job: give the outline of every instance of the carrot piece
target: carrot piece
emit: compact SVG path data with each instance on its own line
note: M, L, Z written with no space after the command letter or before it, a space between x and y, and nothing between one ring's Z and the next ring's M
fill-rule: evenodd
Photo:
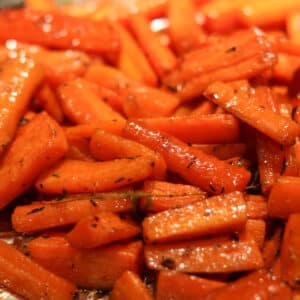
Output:
M130 212L133 208L133 202L131 198L122 194L113 196L108 195L98 199L97 196L86 194L76 196L76 195L69 196L64 194L62 194L52 201L45 201L37 202L27 205L17 206L12 215L12 222L14 230L18 232L32 232L56 227L75 224L85 217L106 211L116 213L121 213ZM64 200L59 200L64 197Z
M82 79L76 79L63 85L58 89L58 93L60 97L60 103L65 114L71 121L78 124L87 123L99 123L103 120L112 120L125 121L123 117L119 113L115 111L107 104L101 99L94 92L90 86L90 82L88 82Z
M44 83L42 87L39 90L36 95L36 99L39 105L52 117L58 122L60 123L63 121L64 117L63 113L57 98L55 94L51 89L48 84Z
M35 300L44 299L55 300L53 299L72 300L72 295L76 290L76 286L75 286L65 279L59 277L40 266L10 245L1 240L0 243L0 279L1 285L7 288L11 291L26 298Z
M281 269L283 280L287 282L291 286L295 288L299 288L300 268L300 241L298 232L300 227L300 214L291 214L288 219L285 229L283 238L283 242L281 248L281 253L280 257L281 261Z
M58 194L64 191L69 193L96 192L100 192L109 190L124 186L148 178L153 169L153 161L146 157L141 156L127 159L119 159L111 161L101 162L96 162L73 160L66 160L46 171L37 179L35 186L40 192L50 194ZM58 176L53 176L53 174L58 174Z
M189 300L201 300L204 295L215 289L225 286L225 283L194 276L188 275L183 273L164 270L166 271L160 271L158 276L156 288L156 300L168 300L170 299L175 300Z
M270 270L270 271L275 278L281 280L282 280L281 267L281 261L280 257L277 257L274 262Z
M104 131L97 130L93 135L91 139L90 145L90 149L92 154L96 159L101 160L110 160L120 158L128 158L137 156L142 155L148 157L154 162L153 171L151 177L154 179L161 180L165 179L166 175L166 164L163 158L159 153L152 150L144 146L143 145L116 135L113 135Z
M215 238L211 238L177 243L154 245L145 245L145 259L147 267L151 269L158 270L170 269L182 272L191 273L219 273L239 271L257 269L263 266L262 256L257 245L253 240L245 241L238 241L225 237L219 237Z
M148 195L141 198L140 201L140 208L147 211L154 212L158 212L174 208L178 208L206 199L206 194L200 189L194 186L189 185L172 183L163 181L155 181L145 180L143 186L143 191Z
M137 236L141 231L140 227L136 224L127 220L123 220L117 215L110 212L99 212L99 213L84 218L79 221L75 226L66 236L66 238L71 245L76 248L86 248L86 249L99 247L112 242L118 241Z
M300 44L300 35L298 29L300 25L300 15L299 11L294 12L294 11L287 17L286 22L286 26L287 34L290 40L295 43L298 44Z
M43 11L48 12L53 10L56 8L55 1L53 0L25 0L25 3L26 7L31 9L32 10Z
M300 185L300 177L282 176L277 179L279 180L273 185L273 187L271 190L268 202L268 212L269 216L273 217L286 218L291 214L300 212L300 207L298 199L299 199Z
M201 29L196 22L195 15L195 9L194 4L191 0L183 1L179 1L173 0L168 2L168 11L167 11L169 22L169 33L174 47L179 55L180 54L187 52L196 48L206 41L206 37L204 33Z
M139 142L160 153L164 158L170 170L177 173L191 184L198 186L205 191L215 194L219 194L223 192L227 193L238 190L244 190L250 178L250 173L246 170L242 168L228 165L226 162L221 161L216 158L205 153L200 150L196 150L186 144L175 138L159 132L146 129L133 122L129 122L124 130L124 136Z
M0 81L0 109L1 113L0 116L1 121L0 132L0 156L12 140L15 134L19 120L25 112L29 105L31 95L41 82L43 78L43 71L40 65L36 64L32 60L24 58L25 59L20 59L10 60L1 66Z
M246 202L247 212L247 217L250 219L265 219L267 216L267 203L266 199L262 196L258 195L252 195L248 194L245 198Z
M40 237L30 241L27 245L33 260L34 260L47 269L73 282L77 285L88 288L111 288L124 271L128 270L139 273L141 264L142 246L142 242L138 241L131 241L107 246L94 249L78 249L71 246L64 237L54 237L44 238Z
M264 243L266 230L266 225L265 221L257 219L258 220L252 219L248 219L246 223L245 228L240 237L240 238L248 240L253 239L257 244L260 249L262 249Z
M41 172L51 166L63 156L67 151L67 142L63 132L56 122L45 113L41 113L23 127L21 132L16 137L7 151L2 161L2 165L0 172L1 183L0 188L1 197L0 206L2 208L29 189Z
M141 46L148 57L153 67L157 74L161 77L170 71L174 69L177 63L177 59L170 49L161 44L158 38L155 33L151 31L150 27L145 17L140 14L130 16L129 21L131 30Z
M172 116L177 117L179 117L191 115L192 112L195 107L195 103L191 102L186 102L188 103L183 103L178 106L172 115ZM207 102L211 103L210 101Z
M241 193L236 192L234 193L226 194L209 198L205 200L177 209L169 210L146 217L143 221L143 232L144 240L149 243L154 242L162 242L188 239L205 235L231 232L232 231L239 230L245 226L247 219L245 202Z
M274 66L272 70L272 77L282 82L288 83L292 80L295 73L300 66L300 57L298 56L282 53L278 53L278 60L276 64Z
M204 100L191 112L190 116L195 117L193 116L197 116L205 114L210 114L214 113L216 109L216 105L210 101Z
M294 289L293 292L292 300L300 300L300 290L296 289Z
M119 37L117 31L112 22L105 20L97 22L84 18L67 16L56 13L40 12L23 9L16 9L14 10L2 10L0 13L0 40L3 42L9 39L15 39L22 42L26 42L54 48L70 49L71 48L101 54L107 54L115 56L118 52L119 48Z
M229 158L237 157L241 157L245 154L246 150L246 145L242 143L233 143L231 144L193 144L192 146L197 149L199 149L203 151L208 154L210 154L222 160L231 159Z
M285 145L291 145L300 133L300 126L288 118L283 117L267 108L263 108L253 103L249 107L249 99L240 96L235 94L233 89L229 86L220 82L216 82L208 87L205 94L208 98L219 105L227 111L235 115L243 121L257 129L279 143Z
M141 280L139 276L133 272L129 271L125 271L121 276L115 283L114 287L110 295L110 299L113 300L137 300L135 299L144 300L154 300L154 299L150 292Z
M173 136L185 142L190 143L208 144L217 143L221 144L224 143L233 143L238 141L240 133L239 126L239 122L235 118L228 114L221 115L211 114L210 115L188 116L177 117L161 118L137 119L133 121L144 127L154 130L158 130Z

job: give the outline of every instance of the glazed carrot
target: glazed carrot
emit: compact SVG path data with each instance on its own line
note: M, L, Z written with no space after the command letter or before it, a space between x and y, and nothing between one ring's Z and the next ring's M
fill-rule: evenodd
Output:
M42 299L53 299L71 300L73 294L76 290L76 286L65 279L59 277L48 271L14 248L14 247L7 244L1 240L0 243L0 281L2 286L19 295L27 299L31 299L35 300Z
M300 264L300 242L298 233L300 226L300 214L291 214L288 219L286 224L283 238L283 242L281 248L281 253L280 257L281 261L281 270L283 279L291 286L295 288L299 288Z
M242 194L238 192L226 194L209 198L205 200L180 208L162 212L146 217L143 221L143 233L144 239L147 243L173 241L180 240L184 240L202 236L223 233L240 230L245 226L247 219L245 202Z
M194 186L176 183L172 183L164 181L157 181L145 180L143 186L143 191L149 196L142 197L140 200L140 208L147 211L154 212L158 212L174 208L178 208L206 199L206 194L200 189Z
M93 135L90 142L90 150L93 156L98 160L110 160L120 158L127 158L134 157L142 155L147 157L152 160L153 160L154 164L152 174L151 176L153 179L162 180L166 178L166 164L161 154L150 149L141 144L135 142L116 135L113 135L104 131L97 130Z
M64 160L59 164L50 169L45 171L38 179L35 184L36 187L40 192L48 194L58 194L64 191L70 193L97 192L106 191L127 185L147 178L151 174L153 167L153 161L148 158L140 155L139 157L119 159L111 161L101 162L96 162L73 160ZM53 174L58 174L58 176L53 176Z
M134 300L138 299L143 300L154 300L154 299L149 290L144 284L138 275L133 272L129 271L125 271L121 276L115 283L114 287L110 295L110 299L113 300Z
M116 29L110 21L105 20L97 22L84 18L65 16L55 13L36 12L19 8L18 10L2 10L0 14L0 40L3 42L9 39L15 39L21 42L26 42L49 47L67 49L73 48L95 53L100 54L108 54L113 57L118 53L119 47L119 37Z
M187 143L211 144L218 143L220 144L225 143L233 143L238 141L240 132L239 127L239 123L235 118L228 114L221 115L211 114L209 115L189 116L162 118L156 118L140 119L132 120L135 122L146 128L153 130L158 130L173 136Z
M267 202L265 198L263 196L259 195L253 195L249 194L245 196L247 211L247 217L250 219L265 219L267 216Z
M67 151L67 142L63 132L56 122L43 112L35 117L33 120L23 127L21 133L17 135L2 160L2 166L0 170L0 176L1 180L0 191L2 195L0 203L0 207L2 208L29 189L36 179L44 169L48 168L61 158Z
M158 270L170 269L182 272L191 273L219 273L249 270L261 268L263 265L262 257L257 245L253 240L247 241L236 241L226 237L219 237L215 238L210 238L177 243L154 245L145 245L145 260L148 268Z
M298 11L294 12L294 11L287 17L286 22L286 26L287 34L290 40L295 43L298 44L300 43L300 36L298 30L300 23L300 15Z
M128 270L139 273L141 264L142 244L140 241L130 241L107 246L95 249L78 249L71 246L64 237L53 237L45 238L39 237L27 243L32 259L47 269L61 276L82 287L91 288L111 288L124 271Z
M137 15L133 15L129 18L130 28L139 43L148 57L153 67L157 74L161 77L175 68L177 61L176 56L172 53L170 49L162 45L159 40L157 36L152 32L148 23L145 17L140 14L135 14Z
M287 83L291 81L292 80L295 73L299 67L300 65L300 60L299 56L292 55L283 53L278 53L278 60L276 64L274 66L272 72L273 77L279 81Z
M227 163L219 160L199 150L195 150L179 140L173 137L163 134L158 131L150 131L133 122L129 122L124 130L124 136L131 139L139 142L160 153L164 158L170 170L177 173L188 182L197 186L204 190L213 194L218 194L223 192L227 193L238 190L244 190L250 178L249 172L242 168L228 165Z
M73 160L93 161L94 161L94 159L89 149L89 142L87 139L79 137L68 137L67 139L68 141L69 149L65 156L65 158Z
M140 227L135 223L129 221L131 220L122 219L116 214L109 212L99 212L99 213L86 217L80 220L75 226L66 236L66 238L71 245L76 248L86 248L84 249L94 248L108 244L114 242L119 241L137 236L141 231Z
M247 240L253 239L257 244L260 249L262 249L264 243L266 231L266 222L262 220L256 219L258 220L252 219L248 219L246 223L244 231L241 233L240 237L241 239L245 238Z
M300 291L296 289L294 289L293 292L292 300L299 300L300 298Z
M272 217L287 218L291 214L300 212L300 207L298 199L299 197L300 181L299 177L286 176L282 176L277 179L279 180L273 185L273 187L271 190L268 202L268 214Z
M214 113L216 108L215 104L209 101L205 100L204 100L191 112L190 116L197 116L205 114L210 114Z
M254 102L250 107L249 104L249 99L241 97L235 94L233 89L227 85L220 82L216 82L208 87L204 94L211 100L216 103L229 112L233 114L245 122L268 136L277 142L284 145L290 145L300 133L300 127L290 119L281 116L270 109L256 105Z
M0 108L1 112L0 116L1 120L0 133L0 155L4 152L5 148L10 144L15 134L19 120L25 112L29 105L31 96L43 79L43 68L30 59L24 58L22 59L16 59L7 61L1 68L0 79Z
M225 283L194 276L188 275L183 273L164 270L166 271L160 271L158 276L156 288L156 300L166 300L170 299L177 300L186 300L190 299L199 300L205 295L211 291L218 288L225 286Z
M176 109L172 115L172 116L177 117L187 116L191 115L192 112L195 107L195 103L193 102L189 102L185 103L181 103ZM212 102L207 101L210 103Z
M55 1L53 0L43 0L45 1L37 0L25 0L25 4L27 8L29 8L33 10L42 11L48 12L53 10L56 8Z
M114 198L111 194L103 197L99 197L87 194L77 195L71 196L64 193L51 201L45 201L35 202L31 204L16 207L12 215L12 221L14 230L18 232L30 232L68 225L74 224L78 222L82 219L91 215L106 211L116 213L121 213L130 212L133 208L133 201L129 196L123 195L118 196L118 193Z
M282 280L281 264L281 260L280 257L277 257L274 262L270 270L270 271L275 278L277 279Z
M97 95L93 90L90 83L82 79L75 79L59 87L58 92L60 99L60 103L64 113L71 121L77 124L92 123L101 123L102 120L112 120L125 121L123 117L119 113L115 111L107 104L101 99Z

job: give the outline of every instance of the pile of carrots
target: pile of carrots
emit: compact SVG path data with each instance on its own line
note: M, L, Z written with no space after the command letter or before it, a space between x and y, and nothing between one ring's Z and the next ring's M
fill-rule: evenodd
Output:
M252 300L300 300L300 0L177 0L135 1L134 10L130 1L89 1L79 4L56 5L54 0L27 0L24 7L0 10L0 215L0 285L11 293L30 300L54 300L82 299L90 290L98 300L101 295L112 300L226 300L231 299Z

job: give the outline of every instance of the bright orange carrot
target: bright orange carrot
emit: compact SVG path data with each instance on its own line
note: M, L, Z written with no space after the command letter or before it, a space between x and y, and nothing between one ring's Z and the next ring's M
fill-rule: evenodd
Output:
M113 135L104 131L97 130L93 135L91 139L90 146L90 150L94 157L99 160L108 160L120 158L128 158L143 155L154 161L153 171L151 176L153 179L162 180L166 178L166 164L163 158L159 153L152 150L144 146L143 145L116 135Z
M113 300L137 300L135 299L144 300L154 300L154 298L151 294L150 292L141 280L139 276L133 272L129 271L125 271L121 276L115 283L114 287L110 295L110 299Z
M94 248L117 241L119 241L137 236L141 231L140 227L135 223L129 221L131 220L122 219L117 215L110 212L99 212L99 213L89 216L80 220L70 232L66 236L66 238L71 245L76 248Z
M8 149L2 161L2 166L0 169L0 175L1 181L0 190L1 196L0 207L2 208L29 189L41 172L51 166L63 156L67 151L67 142L63 131L54 120L50 118L47 114L43 112L35 117L35 118L23 127L21 132L17 135L15 139Z
M1 240L0 243L0 282L2 286L19 295L25 298L34 300L45 299L53 300L57 299L66 300L71 300L73 294L76 290L76 286L72 284L64 278L61 278L48 271L14 248Z
M294 11L287 17L286 22L286 26L287 34L290 40L295 43L298 44L300 44L300 35L298 29L300 25L300 16L299 11L294 12Z
M160 153L164 158L170 170L177 173L190 183L200 187L202 189L213 194L219 194L223 192L227 193L238 190L244 190L250 178L250 173L246 170L242 168L228 165L227 163L219 160L205 153L200 150L196 150L190 147L186 144L175 138L159 132L160 131L150 131L133 122L127 124L124 130L124 136L139 142Z
M228 114L221 115L212 114L208 115L201 115L192 117L190 116L160 118L138 119L133 121L144 127L154 130L158 130L173 136L187 143L211 144L216 143L222 144L223 143L233 143L238 141L240 132L239 127L239 123L235 118Z
M67 138L69 146L69 150L65 156L65 158L73 160L93 161L94 161L94 159L90 151L89 146L89 140L85 139L85 138L73 136L74 137L69 137Z
M238 231L244 227L247 220L246 207L244 199L242 194L238 192L226 194L209 198L205 200L180 208L162 212L146 217L143 221L143 232L144 240L149 243L154 242L161 242L190 239L201 236Z
M157 73L160 77L164 76L166 73L174 69L177 63L177 60L175 56L171 51L171 50L161 44L157 36L152 32L148 23L145 17L140 14L136 14L131 16L129 20L131 29L136 38L148 57L153 67Z
M148 268L156 270L172 269L178 271L190 273L220 273L238 271L257 269L263 266L262 256L257 245L253 240L247 241L238 241L225 237L219 237L215 238L210 238L177 243L154 245L145 245L145 260Z
M103 247L95 249L77 249L72 247L64 237L53 237L45 238L39 237L27 243L31 258L47 269L71 281L80 286L88 288L111 288L124 271L129 270L138 273L141 266L142 244L140 241L131 241Z
M265 198L263 196L259 195L253 195L249 194L245 196L247 211L247 217L250 219L265 219L267 216L267 202Z
M31 96L43 79L43 68L30 59L24 58L22 59L16 59L7 61L1 68L0 79L0 117L1 121L0 132L0 156L12 140L15 134L19 120L22 117L29 105Z
M241 97L235 94L233 89L229 86L220 82L215 83L210 85L205 92L205 94L208 98L222 107L227 111L233 114L242 120L265 134L279 143L285 145L290 145L300 133L300 127L289 118L283 117L269 109L264 107L261 107L253 103L249 106L249 99Z
M187 299L201 300L204 295L215 289L225 286L225 283L194 276L184 274L179 272L169 271L160 271L158 276L156 290L156 300L170 300L168 299L176 300L189 300Z
M277 57L278 57L277 63L274 66L272 70L272 76L276 79L282 82L288 83L292 80L295 73L300 66L300 57L295 55L283 53L279 52ZM280 46L281 48L284 46Z
M253 239L256 242L260 249L262 249L264 243L266 231L266 225L265 221L257 219L257 220L252 219L248 219L246 223L245 228L241 235L240 236L241 239L245 238L247 240Z
M140 157L126 158L103 162L96 162L73 160L65 160L59 164L50 169L45 171L37 180L35 186L40 192L50 194L59 194L65 191L69 193L99 192L106 191L127 185L148 178L153 169L153 160L143 156L139 156ZM53 174L57 174L59 176L53 176Z
M191 112L190 116L197 116L205 114L210 114L214 113L216 109L216 105L210 101L204 100Z
M140 201L140 208L147 211L154 212L165 211L163 210L182 207L206 199L206 194L200 189L194 186L189 185L172 183L163 181L152 181L148 180L144 182L143 187L143 191L148 195L141 198Z
M282 176L277 179L279 180L273 185L273 187L271 190L268 202L268 214L272 217L287 218L291 214L300 212L300 204L298 200L299 196L300 188L300 177Z

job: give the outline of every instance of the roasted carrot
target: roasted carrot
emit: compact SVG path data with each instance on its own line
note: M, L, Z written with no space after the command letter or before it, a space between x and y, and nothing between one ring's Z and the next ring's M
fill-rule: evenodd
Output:
M247 241L238 241L225 237L219 237L215 238L210 238L177 243L154 245L145 245L145 260L148 268L158 270L170 269L182 272L191 273L219 273L239 271L257 269L263 266L262 256L257 245L253 240Z
M73 248L64 237L51 237L47 238L39 237L27 243L32 259L47 269L73 282L79 286L89 288L111 288L124 271L128 270L139 273L141 265L142 243L139 241L130 241L90 250Z
M247 220L246 207L244 199L242 194L238 192L226 194L209 198L205 200L180 208L162 212L146 217L143 221L143 233L144 239L147 243L172 241L189 239L202 236L238 231L244 227Z
M50 194L59 194L65 191L69 193L99 192L106 191L127 185L148 178L153 169L153 160L150 159L144 156L138 156L140 157L126 158L103 162L96 162L73 160L65 160L52 168L44 172L37 180L35 186L40 192ZM58 174L58 176L53 176L53 174Z
M287 34L290 40L295 43L298 44L300 43L300 36L298 30L300 23L300 16L299 11L294 12L294 11L287 17L286 22L286 26Z
M89 140L88 140L84 138L80 137L73 136L75 137L69 137L67 138L69 147L69 149L66 155L65 154L65 158L73 160L93 161L95 160L90 152L89 145Z
M76 286L65 279L57 276L45 269L17 250L12 246L7 244L1 240L0 243L0 281L2 286L19 295L25 298L35 300L44 299L55 300L53 299L71 300L73 294L76 290Z
M288 54L284 53L278 53L278 59L272 70L272 74L274 78L278 81L279 81L287 83L291 81L298 68L300 67L300 57L298 56Z
M139 226L129 220L122 219L117 215L110 212L99 212L99 213L89 216L80 220L70 232L66 236L66 238L71 245L76 248L86 248L84 249L94 248L117 241L119 241L137 236L141 231Z
M189 114L192 116L197 116L205 114L210 114L214 113L216 109L216 105L210 101L204 100Z
M208 87L205 94L208 98L222 107L227 111L233 114L243 121L257 129L279 143L285 145L291 145L295 139L300 133L300 127L289 118L283 117L267 108L258 106L254 103L249 107L249 99L241 97L235 94L233 89L229 86L220 82L216 82Z
M175 68L177 61L176 57L171 51L171 50L161 44L157 36L151 30L147 21L145 17L140 14L136 14L131 16L129 20L131 30L136 38L148 57L153 67L159 76L161 77Z
M151 294L138 275L133 272L129 271L125 271L121 276L115 283L114 287L110 295L110 299L113 300L134 300L138 299L143 300L154 300L154 298Z
M133 121L144 127L154 130L158 130L173 136L187 143L212 144L233 143L238 141L240 132L239 127L239 123L235 118L228 114L221 115L211 114L209 115L189 116L162 118L158 118L138 119Z
M242 168L228 165L227 163L219 160L212 156L208 155L200 150L196 150L190 147L186 144L175 138L159 132L160 131L150 131L133 122L129 122L124 130L124 136L139 142L160 153L164 158L170 170L177 173L190 183L200 187L202 189L213 194L218 194L223 192L227 193L238 190L244 190L250 178L249 172Z
M31 60L26 58L21 59L8 60L1 68L0 79L0 108L1 112L0 116L1 120L0 133L0 155L4 152L5 148L10 144L15 134L17 127L19 121L29 106L31 96L43 79L43 71L42 67Z
M254 239L260 249L262 249L264 243L266 231L266 223L264 220L254 219L248 219L245 225L245 230L241 233L240 238L244 238L247 240Z
M128 158L142 155L148 157L154 162L153 171L151 176L153 179L162 180L166 178L166 164L163 158L159 153L152 150L140 144L135 142L116 135L113 135L104 131L97 130L93 135L91 139L90 146L91 152L96 159L101 160L108 160L120 158Z
M50 118L47 114L43 112L35 117L34 119L23 127L21 132L15 139L8 149L2 161L2 166L0 169L0 176L1 180L0 191L2 195L0 203L0 207L2 208L29 189L36 179L44 169L48 168L58 161L67 151L67 142L63 131L54 120Z
M263 196L259 195L253 195L249 194L245 196L247 211L247 217L250 219L265 219L267 216L267 202L265 198Z
M205 295L214 290L225 286L225 283L185 274L180 272L170 271L164 270L166 271L160 271L158 276L156 288L156 300L167 300L171 299L176 300L200 300Z

